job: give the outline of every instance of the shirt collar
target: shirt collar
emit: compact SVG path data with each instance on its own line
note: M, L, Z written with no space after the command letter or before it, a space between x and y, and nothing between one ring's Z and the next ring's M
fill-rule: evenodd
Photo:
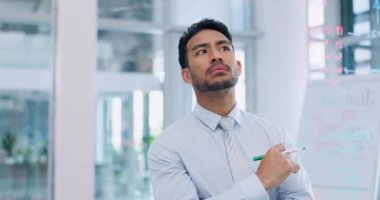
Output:
M202 122L210 129L213 131L215 131L217 127L220 120L221 120L222 116L208 110L196 103L195 107L194 108L194 113L200 120ZM241 114L239 109L237 105L235 105L233 109L231 111L227 116L229 116L233 118L236 123L240 126L241 124Z

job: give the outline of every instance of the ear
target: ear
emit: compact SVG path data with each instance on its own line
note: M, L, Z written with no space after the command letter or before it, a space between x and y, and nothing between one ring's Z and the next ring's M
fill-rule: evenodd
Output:
M240 61L238 60L237 59L237 64L238 74L240 75L242 71L242 65Z
M188 67L183 69L182 70L181 72L182 78L184 81L185 82L191 84L192 82L191 74L189 69Z

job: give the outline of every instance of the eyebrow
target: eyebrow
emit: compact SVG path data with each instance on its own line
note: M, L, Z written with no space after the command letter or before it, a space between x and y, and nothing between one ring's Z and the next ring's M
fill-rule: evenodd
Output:
M194 46L191 50L192 51L194 51L199 48L202 48L210 46L210 44L208 43L200 43L202 44L198 44ZM231 45L231 43L229 41L225 40L220 40L216 42L216 45L219 46L225 44Z
M225 40L221 40L216 42L217 46L223 45L224 44L231 45L231 43L229 41Z

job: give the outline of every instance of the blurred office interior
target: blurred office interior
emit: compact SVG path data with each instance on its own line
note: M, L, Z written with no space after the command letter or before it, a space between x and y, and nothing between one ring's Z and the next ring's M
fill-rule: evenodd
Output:
M203 18L213 18L224 22L231 30L234 42L236 57L243 62L243 72L237 86L237 98L240 107L278 123L297 139L304 97L307 83L314 80L328 79L332 81L341 76L360 76L380 72L380 60L379 53L380 37L379 16L380 4L376 7L376 0L155 0L99 0L95 1L41 0L0 0L0 199L21 200L38 200L53 199L57 200L78 199L114 200L125 199L144 200L153 199L147 163L147 152L149 145L167 125L191 111L195 99L190 87L181 80L178 59L177 44L179 37L188 25Z

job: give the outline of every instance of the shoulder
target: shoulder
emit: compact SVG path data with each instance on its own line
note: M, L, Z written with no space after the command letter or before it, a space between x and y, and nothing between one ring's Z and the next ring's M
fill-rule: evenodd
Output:
M151 145L149 149L149 152L162 151L177 151L178 149L177 144L178 146L178 141L182 140L185 130L189 130L190 124L194 121L194 117L193 114L189 114L166 127L162 132L154 141Z
M197 118L191 113L189 114L179 119L173 123L167 126L162 132L158 138L158 139L161 138L164 140L176 140L180 137L183 137L184 132L190 129L196 120L195 118Z

